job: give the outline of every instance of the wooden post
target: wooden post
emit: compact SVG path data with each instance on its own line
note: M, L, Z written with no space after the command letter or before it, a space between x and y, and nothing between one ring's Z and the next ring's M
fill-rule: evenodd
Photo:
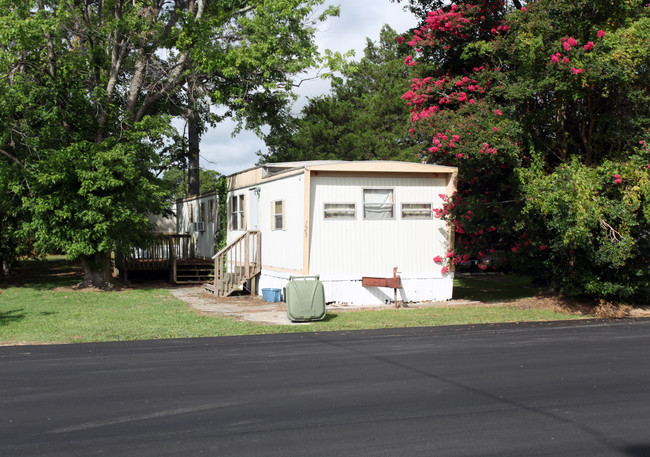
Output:
M168 238L168 244L170 263L170 281L175 285L177 278L177 273L176 266L177 266L176 259L176 255L173 240L170 235Z

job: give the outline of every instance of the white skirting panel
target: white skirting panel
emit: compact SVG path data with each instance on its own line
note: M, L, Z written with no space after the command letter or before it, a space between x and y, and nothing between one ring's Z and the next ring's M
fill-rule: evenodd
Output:
M391 304L394 299L394 289L377 287L363 287L361 278L353 277L330 277L322 275L320 279L324 286L326 302L343 303L354 305L376 305ZM452 299L453 285L453 273L448 273L443 276L428 277L424 274L420 275L416 274L401 275L402 289L398 289L397 301L412 302L435 301L444 301ZM284 300L284 290L291 274L265 270L261 270L258 294L262 294L262 288L274 288L283 290L282 296Z

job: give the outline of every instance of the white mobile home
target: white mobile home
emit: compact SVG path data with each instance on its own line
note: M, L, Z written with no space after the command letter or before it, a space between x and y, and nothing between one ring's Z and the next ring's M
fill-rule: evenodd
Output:
M424 164L382 161L345 162L341 161L305 162L266 164L229 176L227 241L230 245L248 233L259 233L256 245L248 247L246 257L251 260L254 251L260 265L253 273L257 273L255 289L257 293L263 288L284 288L290 276L319 275L324 285L326 301L354 304L384 304L393 300L393 289L364 285L363 277L391 278L396 267L402 283L396 299L406 301L446 300L452 297L453 273L441 274L441 264L433 262L435 255L444 257L453 242L453 234L445 222L435 218L433 209L442 207L442 196L451 195L455 190L456 168Z

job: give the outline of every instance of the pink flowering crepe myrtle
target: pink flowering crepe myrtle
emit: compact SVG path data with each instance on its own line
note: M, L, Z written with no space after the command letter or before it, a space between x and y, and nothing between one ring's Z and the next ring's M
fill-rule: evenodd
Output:
M568 54L574 47L578 46L577 40L573 37L569 37L567 38L561 38L561 44L564 51ZM556 64L560 63L567 64L571 61L568 56L564 56L559 51L550 56L551 63ZM570 70L573 75L583 74L583 69L572 66L571 65ZM590 41L582 47L586 51L592 51L595 46L594 42ZM597 38L605 38L606 32L600 29L597 33Z

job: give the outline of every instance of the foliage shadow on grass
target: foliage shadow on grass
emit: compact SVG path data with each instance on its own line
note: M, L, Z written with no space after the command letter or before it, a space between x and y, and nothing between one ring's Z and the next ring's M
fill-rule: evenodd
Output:
M60 287L69 287L79 283L84 278L79 265L73 262L67 261L63 256L48 256L48 258L42 259L26 259L21 261L16 267L12 276L0 280L0 287L24 287L36 290L48 290Z
M11 310L3 312L0 312L0 327L6 326L12 323L20 321L26 318L26 314L24 313L24 309L14 309L16 310Z
M489 275L487 276L457 277L454 282L453 298L483 302L496 302L514 300L531 297L536 295L542 292L542 288L533 284L533 280L524 276L514 275Z

